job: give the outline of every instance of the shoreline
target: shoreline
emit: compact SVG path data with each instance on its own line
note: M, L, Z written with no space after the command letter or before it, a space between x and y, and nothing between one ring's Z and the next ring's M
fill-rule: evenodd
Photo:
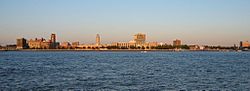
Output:
M2 51L53 51L57 52L64 51L77 51L81 52L79 51L88 52L94 51L99 52L242 52L238 50L189 50L185 49L181 50L169 49L0 49L0 53ZM246 51L246 52L250 52L250 51Z

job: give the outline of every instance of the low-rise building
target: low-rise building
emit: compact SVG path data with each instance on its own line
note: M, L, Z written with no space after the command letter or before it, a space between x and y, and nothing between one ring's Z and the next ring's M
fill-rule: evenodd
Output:
M189 45L189 49L192 50L198 50L199 48L199 46L197 45Z
M14 45L6 45L6 50L16 50L16 47L18 46Z
M250 43L247 41L243 42L242 40L240 43L240 47L244 48L249 47L250 47Z
M158 43L156 42L151 42L142 44L138 44L130 41L131 42L120 42L112 43L111 47L112 46L115 46L122 49L152 49L150 48L154 47L158 46Z
M60 44L60 48L66 49L71 48L71 44L68 42L63 42Z
M79 42L72 42L72 48L76 48L81 44Z
M127 48L126 49L130 48L130 44L127 42L116 42L111 44L113 45L111 46L116 46L118 48L125 48L123 49Z
M77 46L77 48L84 49L99 49L101 47L95 44L81 44Z
M111 46L116 46L116 48L127 49L151 49L151 47L155 47L159 44L156 42L146 42L146 35L144 34L139 33L134 35L134 39L128 42L116 42L111 44Z
M29 48L34 49L49 49L51 44L51 42L49 41L47 41L43 38L39 39L35 38L35 40L31 39L28 41Z
M47 41L43 38L40 39L36 38L34 40L32 39L29 40L28 43L29 48L36 49L53 49L58 48L59 44L60 43L56 42L56 35L55 34L51 34L51 39Z

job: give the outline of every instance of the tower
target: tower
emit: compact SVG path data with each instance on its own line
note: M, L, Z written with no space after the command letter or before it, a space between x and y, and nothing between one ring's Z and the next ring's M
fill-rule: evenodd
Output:
M17 40L17 44L16 42L17 48L18 49L24 49L28 47L27 44L27 43L26 39L22 38L18 39Z
M139 34L135 34L134 37L134 41L138 44L144 44L146 40L146 35L145 34L137 33Z
M51 37L51 42L54 43L56 42L56 34L53 34L52 32Z
M56 42L56 34L52 33L51 36L50 40L51 44L50 42L50 48L53 49L58 48L59 44L60 43Z
M96 45L100 45L101 44L100 42L101 38L100 40L100 35L98 33L96 36Z

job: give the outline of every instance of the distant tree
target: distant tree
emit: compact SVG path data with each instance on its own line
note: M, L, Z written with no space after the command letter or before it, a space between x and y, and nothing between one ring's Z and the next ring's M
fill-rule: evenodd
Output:
M188 45L181 45L180 48L183 49L190 49Z
M102 48L106 48L103 46L99 47Z
M144 45L143 47L142 45L142 49L145 49Z
M132 49L136 49L136 47L135 46L131 46L128 48Z
M137 49L141 49L140 45L139 47L138 45Z
M171 45L160 45L152 48L157 49L173 49L175 47Z
M120 47L120 49L129 49L126 47Z
M115 46L107 46L107 49L119 49L119 47Z

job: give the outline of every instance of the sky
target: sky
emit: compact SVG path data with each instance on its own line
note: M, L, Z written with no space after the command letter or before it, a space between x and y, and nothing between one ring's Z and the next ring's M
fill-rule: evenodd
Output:
M60 42L68 41L69 42L79 41L81 43L94 43L96 34L100 34L102 43L125 42L132 40L134 34L139 33L146 33L148 42L162 42L171 44L174 39L178 39L182 40L184 44L213 45L219 45L230 46L235 44L239 44L239 41L250 41L250 0L0 0L0 45L15 44L17 38L21 38L23 37L27 39L36 38L44 38L49 39L51 33L57 33L57 40Z

